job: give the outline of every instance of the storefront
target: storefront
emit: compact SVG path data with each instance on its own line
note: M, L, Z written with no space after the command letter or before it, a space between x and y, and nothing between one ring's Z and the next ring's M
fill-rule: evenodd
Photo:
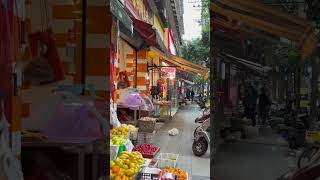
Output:
M15 49L20 56L15 58L18 64L25 63L25 68L15 66L17 81L15 87L16 99L20 99L13 109L18 117L14 117L18 126L13 126L21 136L15 136L14 147L17 147L14 153L22 160L22 169L26 180L36 176L40 172L38 179L44 179L48 176L59 174L75 179L96 179L100 176L107 174L105 167L108 163L108 152L105 139L107 135L108 126L109 86L110 33L112 20L112 16L109 5L95 1L89 1L86 7L82 9L80 2L64 1L66 2L45 1L41 4L29 1L15 1L25 3L19 5L19 9L25 11L24 21L19 26L14 25L22 35L20 39L16 39L24 45ZM92 167L85 167L85 164L92 164ZM47 168L44 164L50 164L51 168ZM80 14L87 14L86 18ZM46 162L40 161L47 158ZM86 24L82 23L87 20ZM33 168L37 169L36 173Z

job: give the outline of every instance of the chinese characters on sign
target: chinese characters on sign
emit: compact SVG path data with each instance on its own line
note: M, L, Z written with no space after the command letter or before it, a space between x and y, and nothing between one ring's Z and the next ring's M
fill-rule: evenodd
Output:
M167 79L165 78L174 79L176 76L176 68L172 67L163 67L162 69L161 67L162 77L163 78L164 78Z

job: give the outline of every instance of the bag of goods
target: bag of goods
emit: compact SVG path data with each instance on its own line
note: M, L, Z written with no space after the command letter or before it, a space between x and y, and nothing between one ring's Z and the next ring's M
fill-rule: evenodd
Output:
M157 168L153 168L145 167L139 172L138 177L138 179L145 180L149 180L158 179L159 174L161 170Z
M139 144L141 145L136 145L133 149L133 151L137 151L141 153L142 154L144 158L153 158L156 154L156 153L160 151L160 147L153 146L149 144Z
M134 179L134 177L140 170L141 166L144 162L144 158L142 157L141 153L137 152L134 152L130 153L126 151L123 151L119 157L115 160L111 160L110 163L110 179L113 180Z
M174 128L168 131L168 133L169 135L174 136L178 135L179 134L179 130L176 128Z
M161 174L160 172L159 180L176 180L177 179L175 174L167 172L162 172Z
M144 118L140 118L138 121L139 132L145 132L152 133L155 129L156 124L156 120L155 118L147 117L142 117Z
M171 173L177 176L178 178L178 180L187 180L188 178L188 174L184 171L180 169L176 168L168 168L164 169L160 172L163 173Z

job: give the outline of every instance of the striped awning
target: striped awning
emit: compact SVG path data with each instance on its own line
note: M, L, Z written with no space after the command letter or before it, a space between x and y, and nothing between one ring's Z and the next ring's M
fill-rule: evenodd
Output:
M165 61L178 67L176 68L181 71L195 73L205 77L206 78L208 78L209 73L209 69L199 65L193 63L180 57L172 55L167 55L158 49L154 47L150 47L149 55L150 53L152 57L153 56L159 56Z
M311 56L315 49L317 45L317 40L311 24L307 20L300 17L291 15L280 11L255 0L236 1L230 0L216 0L211 6L212 11L220 14L227 17L230 22L235 20L268 33L294 41L301 50L302 58L304 60Z

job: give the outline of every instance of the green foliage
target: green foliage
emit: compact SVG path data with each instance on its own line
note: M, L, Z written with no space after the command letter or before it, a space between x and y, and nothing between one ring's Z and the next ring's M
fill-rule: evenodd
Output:
M201 24L203 33L204 32L210 32L210 11L209 13L210 0L202 0L201 18Z
M182 57L196 64L203 65L204 62L208 68L209 67L210 51L210 47L208 43L199 38L189 41L187 41L183 42L182 47Z
M210 64L210 14L209 10L210 0L202 0L201 19L200 23L202 30L202 34L201 38L194 39L190 41L184 41L182 45L181 50L182 57L196 64L200 65L204 65L209 68ZM197 76L199 75L191 74L193 75L189 75L190 80L191 80L196 83L199 84L206 82L203 78L202 76Z

